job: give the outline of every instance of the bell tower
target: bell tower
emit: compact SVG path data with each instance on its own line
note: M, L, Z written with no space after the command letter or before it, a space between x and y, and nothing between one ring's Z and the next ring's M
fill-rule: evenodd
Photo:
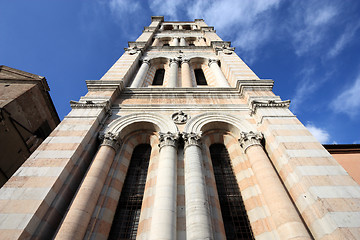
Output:
M0 191L1 200L0 217L0 237L7 239L37 238L42 239L195 239L345 239L360 238L360 187L289 110L290 100L283 100L272 92L273 80L261 79L241 60L230 43L221 39L212 26L208 26L202 19L186 22L164 21L163 17L155 16L136 41L130 42L122 55L100 80L87 80L88 93L77 101L71 101L72 111L29 158Z

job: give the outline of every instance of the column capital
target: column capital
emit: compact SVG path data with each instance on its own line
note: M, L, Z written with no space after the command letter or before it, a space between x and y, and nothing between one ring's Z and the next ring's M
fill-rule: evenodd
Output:
M263 134L259 132L255 132L249 131L251 132L241 132L239 142L241 147L243 148L244 152L250 147L256 145L258 145L263 146L261 145L261 141L263 138Z
M187 58L183 58L182 60L181 58L181 64L185 63L189 63L190 61L191 60Z
M149 65L150 67L150 59L144 58L146 59L142 59L142 63L145 63Z
M160 149L165 146L172 146L176 148L177 146L177 140L179 139L179 135L181 135L177 132L178 133L173 133L169 132L165 133L159 132L159 142L160 140L159 147Z
M170 67L172 63L174 63L178 64L179 60L178 58L171 58L170 61L169 65Z
M102 134L99 137L101 141L102 141L101 146L108 146L112 148L116 151L120 147L121 143L120 139L119 139L118 135L115 134L111 132L106 132L108 133Z
M181 134L184 140L185 144L184 150L185 149L189 146L196 146L200 148L201 148L201 138L202 132L195 133L193 132L187 133L185 132Z
M218 61L220 60L216 59L209 59L208 67L209 66L210 68L210 65L214 63L218 64Z

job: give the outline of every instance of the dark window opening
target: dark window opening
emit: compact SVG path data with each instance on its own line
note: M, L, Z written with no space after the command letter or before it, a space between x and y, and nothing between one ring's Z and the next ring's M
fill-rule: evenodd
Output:
M195 46L195 44L194 43L190 43L189 46Z
M173 26L171 25L162 25L164 26L163 29L164 30L172 30L173 28Z
M142 202L145 186L151 150L151 146L148 144L140 144L134 149L123 187L109 235L109 240L130 239L136 239L136 237L139 221Z
M157 69L156 71L152 85L156 85L160 86L164 84L163 83L165 71L164 69Z
M206 79L204 73L202 69L195 69L194 72L195 72L195 76L197 84L198 85L207 85Z
M184 25L181 27L185 30L191 30L191 29L190 25Z
M40 138L44 140L51 132L51 129L49 124L48 121L44 121L39 128L35 131L35 135Z
M170 46L169 43L164 43L163 46Z
M222 144L212 144L210 147L210 151L219 199L225 230L227 240L250 239L254 239L254 238L243 201L235 176L233 172L229 155L226 147Z

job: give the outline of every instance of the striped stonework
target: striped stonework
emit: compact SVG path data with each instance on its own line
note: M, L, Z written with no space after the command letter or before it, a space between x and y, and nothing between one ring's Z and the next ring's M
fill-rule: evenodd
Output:
M278 237L277 232L259 188L247 158L243 153L236 138L228 132L222 131L214 131L214 130L204 134L204 143L206 146L206 161L207 171L209 178L208 188L210 193L214 192L215 194L209 196L214 198L216 203L212 209L213 222L215 233L214 232L215 239L225 239L225 233L222 220L220 206L217 196L216 184L213 172L209 149L209 145L216 143L224 144L228 150L232 163L234 173L238 183L253 233L256 239L277 239Z
M316 239L355 239L360 238L360 187L299 121L296 117L268 118L265 117L260 128L264 134L266 141L266 149L276 168L305 222Z
M256 74L247 66L235 52L229 55L222 53L224 52L219 52L219 58L221 62L221 68L225 76L228 80L231 86L235 87L237 80L260 80Z
M138 236L142 239L146 239L149 229L151 221L151 213L153 202L154 187L156 183L156 170L159 149L158 148L158 137L151 132L143 131L138 131L126 137L126 138L111 167L99 198L90 223L88 227L85 239L107 239L109 234L114 216L116 211L117 205L125 179L127 171L134 148L140 144L150 144L152 148L144 195L141 212L138 231Z
M51 134L29 158L16 172L13 176L0 190L0 235L2 239L17 239L31 237L48 238L53 235L85 172L90 162L93 153L93 149L96 142L97 131L99 130L99 121L95 118L74 118L65 118Z

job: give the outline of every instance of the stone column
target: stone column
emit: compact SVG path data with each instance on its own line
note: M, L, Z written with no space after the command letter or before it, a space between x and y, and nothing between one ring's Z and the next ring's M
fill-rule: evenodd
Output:
M55 238L61 240L79 240L84 238L86 231L102 189L115 156L118 146L119 148L118 137L109 132L103 136L103 141L89 168L89 169L65 217Z
M133 81L130 87L133 88L137 88L141 87L146 76L148 70L150 66L150 61L148 59L144 59L142 62L141 66L136 75L136 76Z
M178 70L178 59L174 58L175 59L170 59L170 75L168 85L168 87L172 88L177 87Z
M186 41L184 37L181 37L180 40L180 46L187 46Z
M185 193L186 215L186 240L209 239L213 239L211 226L211 222L208 198L206 189L206 185L204 173L201 146L201 133L198 134L194 133L184 133L183 136L185 143L184 151L185 151L184 171L185 179Z
M190 60L188 59L182 59L181 72L182 83L182 87L193 87L192 78L191 80L191 76L190 63L189 65Z
M242 132L239 140L240 144L248 158L253 172L256 178L272 218L276 226L276 229L281 239L311 239L311 238L298 214L294 205L290 199L284 187L275 171L276 171L272 165L260 142L263 137L261 133L255 133L250 131L249 133Z
M210 68L213 72L215 76L217 82L217 86L220 87L230 87L230 86L227 80L221 70L218 64L218 60L216 59L209 59L209 66Z
M169 133L159 133L160 147L159 163L158 166L156 182L156 187L154 199L154 206L152 212L152 216L150 234L150 240L156 239L169 240L176 239L176 225L177 181L177 147L178 133Z
M160 42L159 38L155 38L153 42L152 46L159 46L159 42Z
M179 38L178 37L174 37L173 40L173 44L171 45L175 46L179 46Z

